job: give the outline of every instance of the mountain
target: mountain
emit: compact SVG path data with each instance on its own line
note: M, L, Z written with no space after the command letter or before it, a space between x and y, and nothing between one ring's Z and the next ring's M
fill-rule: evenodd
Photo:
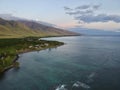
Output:
M0 14L0 17L6 20L12 20L17 21L21 20L30 21L36 22L43 25L54 27L56 27L56 25L46 22L33 20L29 20L25 18L18 17L14 16L11 14Z
M120 36L120 34L119 30L115 32L115 31L102 30L96 29L90 29L86 28L76 27L75 28L71 28L68 30L72 31L83 34L84 35L89 35L102 36L100 35L105 36Z
M21 20L13 21L15 20L5 20L1 18L0 19L0 38L17 38L21 37L36 36L40 37L51 36L64 36L75 35L79 35L79 34L69 31L56 28L48 26L43 25L33 21Z
M16 21L17 20L29 20L27 19L14 16L11 14L0 14L0 18L7 20L12 20Z

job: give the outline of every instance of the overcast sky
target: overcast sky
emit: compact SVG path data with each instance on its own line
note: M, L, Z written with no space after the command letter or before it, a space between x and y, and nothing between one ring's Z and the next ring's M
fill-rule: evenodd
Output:
M18 17L22 17L24 18L38 20L48 22L64 28L69 28L79 26L85 28L90 28L112 30L120 29L120 0L0 0L0 14L11 14Z

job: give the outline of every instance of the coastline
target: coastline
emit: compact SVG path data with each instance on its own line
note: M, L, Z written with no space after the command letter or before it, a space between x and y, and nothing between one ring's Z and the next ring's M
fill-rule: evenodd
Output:
M10 69L14 68L14 65L13 64L16 63L19 58L19 55L22 54L31 52L36 51L41 51L49 48L53 48L61 46L62 45L57 45L59 46L45 48L44 49L34 50L24 51L17 54L13 60L13 62L12 65L9 66L5 68L4 69L1 73L3 73L9 70Z
M81 36L85 34L75 33L77 34L69 35L54 35L50 36L52 35L48 36L50 35L46 36L33 36L21 37L8 37L10 38L6 37L1 37L0 35L0 39L6 39L19 38L26 38L30 37L39 38L44 38L57 37L68 37L77 36Z
M24 50L20 50L15 53L14 52L14 57L12 56L14 58L9 58L13 60L12 61L10 65L3 68L1 72L0 73L1 74L7 71L12 68L15 68L16 67L16 63L17 63L17 67L19 67L19 63L16 61L19 59L19 55L22 54L35 51L39 51L47 49L52 48L58 47L64 45L64 44L65 43L56 41L52 41L42 40L45 41L41 44L47 44L45 43L48 42L46 43L50 45L44 46L41 48L35 48L35 47L31 49L32 48L25 48ZM42 43L38 43L40 44ZM38 39L38 38L37 37L37 39ZM31 41L31 43L32 43L32 42ZM29 45L28 44L28 46L29 46Z
M39 37L42 38L46 38L59 37L72 37L77 36L75 37L79 36L83 36L83 34L79 34L75 35L67 35L55 36L49 36Z

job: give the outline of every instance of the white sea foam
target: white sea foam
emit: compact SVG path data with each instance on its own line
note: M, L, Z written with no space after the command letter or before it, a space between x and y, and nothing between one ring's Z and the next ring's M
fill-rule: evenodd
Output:
M64 85L60 85L54 90L67 90L65 87L67 86L63 84Z
M77 81L77 82L73 84L73 87L80 87L88 89L90 88L90 86L82 82Z

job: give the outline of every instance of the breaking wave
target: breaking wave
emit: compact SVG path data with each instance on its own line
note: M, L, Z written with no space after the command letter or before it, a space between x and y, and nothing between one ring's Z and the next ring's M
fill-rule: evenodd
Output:
M62 84L64 85L60 85L54 90L69 90L67 89L66 89L66 85Z

